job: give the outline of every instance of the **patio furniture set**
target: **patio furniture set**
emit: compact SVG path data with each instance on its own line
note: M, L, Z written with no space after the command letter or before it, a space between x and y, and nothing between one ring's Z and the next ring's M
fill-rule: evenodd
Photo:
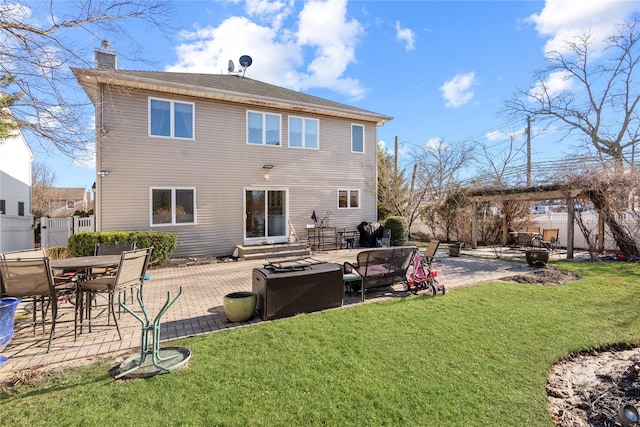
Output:
M355 263L345 262L343 265L318 261L309 257L267 263L262 268L254 268L252 279L252 291L257 296L255 306L256 312L265 320L343 306L345 292L349 295L359 290L362 303L365 299L366 290L401 283L412 292L407 276L408 270L416 254L430 271L431 262L438 247L438 242L431 243L423 257L419 253L418 247L412 246L404 246L366 249L357 254ZM430 287L434 280L435 275L433 271L429 277L425 277L423 283L428 282ZM443 292L445 287L441 286L437 289Z
M528 248L526 247L545 249L553 251L559 247L559 229L543 229L542 233L541 235L539 227L527 227L526 231L521 231L514 233L516 241L516 246Z
M121 339L117 316L114 309L116 295L135 288L141 290L151 254L153 248L137 249L129 243L127 246L117 245L110 246L96 245L95 256L90 256L51 260L43 250L34 250L0 253L0 295L3 300L23 300L31 303L24 307L31 312L30 325L35 336L37 328L41 326L43 335L49 325L47 354L50 350L57 323L63 321L74 321L74 339L86 325L90 333L93 326L112 326L111 319ZM66 302L74 305L74 320L62 320L58 312L59 305ZM96 321L102 314L106 314L106 324L95 325ZM104 297L105 304L99 304L99 297ZM99 314L93 312L100 309Z

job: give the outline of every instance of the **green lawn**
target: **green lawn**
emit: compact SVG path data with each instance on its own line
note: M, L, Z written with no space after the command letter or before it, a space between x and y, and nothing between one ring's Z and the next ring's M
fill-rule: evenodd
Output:
M582 279L563 286L543 286L497 283L459 289L435 298L411 297L361 305L291 318L174 342L191 349L194 358L186 369L149 379L126 382L114 381L108 376L108 362L0 392L0 425L22 426L53 425L95 425L284 426L316 425L393 426L552 426L546 405L545 380L548 370L563 354L615 343L640 343L640 265L623 263L599 264L580 262L555 264L582 275Z

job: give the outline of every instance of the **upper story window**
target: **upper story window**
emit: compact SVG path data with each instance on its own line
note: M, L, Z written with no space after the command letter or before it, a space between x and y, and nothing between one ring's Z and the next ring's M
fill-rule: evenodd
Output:
M72 200L67 200L66 203L66 209L71 210L75 209L75 202Z
M318 149L318 143L319 139L318 135L319 125L319 121L316 119L305 118L290 116L289 119L289 147L314 149Z
M351 148L352 152L360 153L364 153L364 126L362 125L352 124L351 129Z
M151 188L151 226L164 225L175 225L196 224L195 211L195 188Z
M250 144L260 145L279 146L281 145L281 116L277 114L264 113L252 111L247 111L247 143Z
M6 214L6 202L3 198L1 201L0 199L0 214Z
M149 98L149 136L189 139L194 139L195 116L194 113L195 106L193 103L176 101L154 98Z
M360 208L360 191L356 189L357 190L350 190L342 189L338 191L338 208Z
M25 206L24 202L18 202L18 216L24 216L25 214Z

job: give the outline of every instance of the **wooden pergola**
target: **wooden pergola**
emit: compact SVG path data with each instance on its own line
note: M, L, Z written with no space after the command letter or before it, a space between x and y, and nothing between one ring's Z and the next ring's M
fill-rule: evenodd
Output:
M478 232L477 218L478 210L478 204L485 202L505 202L509 201L520 202L529 202L549 200L566 200L568 213L567 224L567 234L566 238L567 246L567 259L573 259L574 245L574 236L575 208L574 203L576 198L587 198L584 189L566 188L562 188L559 186L548 185L535 187L494 190L485 190L471 191L468 195L468 199L473 203L472 240L472 248L477 248ZM598 221L598 246L601 252L604 247L604 223L600 215ZM503 244L506 245L508 233L506 218L503 218Z

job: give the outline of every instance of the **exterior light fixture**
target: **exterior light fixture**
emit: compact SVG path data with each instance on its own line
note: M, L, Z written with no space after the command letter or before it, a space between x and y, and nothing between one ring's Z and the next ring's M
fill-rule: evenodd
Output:
M100 170L99 172L98 170L98 175L102 177L104 177L108 175L109 175L110 171L108 170Z
M274 166L270 164L266 164L262 167L265 172L264 177L265 180L269 180L269 173L270 171L273 167Z

